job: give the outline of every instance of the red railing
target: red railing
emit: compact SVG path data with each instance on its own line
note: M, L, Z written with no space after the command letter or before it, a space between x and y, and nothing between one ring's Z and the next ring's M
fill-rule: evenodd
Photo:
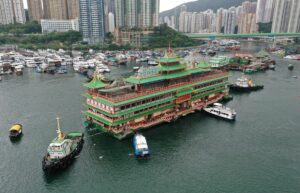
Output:
M89 94L99 97L114 103L115 102L125 101L130 99L135 98L142 96L148 95L153 93L167 90L181 86L187 85L188 84L192 84L198 82L207 80L219 77L227 74L226 72L223 72L209 76L198 78L196 78L190 81L186 82L179 83L171 85L167 87L163 87L152 89L146 90L136 93L129 93L122 96L119 96L109 97L95 92L91 92L90 90Z

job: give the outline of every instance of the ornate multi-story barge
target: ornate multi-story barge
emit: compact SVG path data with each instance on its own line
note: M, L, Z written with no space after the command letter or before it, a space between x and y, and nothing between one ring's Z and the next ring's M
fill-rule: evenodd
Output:
M91 126L111 134L118 139L122 139L132 134L137 130L151 127L164 122L170 122L182 116L192 113L218 101L228 94L228 73L218 70L212 70L205 63L187 65L181 64L179 59L173 53L167 53L164 57L159 60L159 65L155 67L141 67L139 71L134 75L119 82L108 84L104 83L99 76L95 75L92 81L84 85L89 90L83 95L87 98L85 106L88 108L84 113L87 118L87 123Z

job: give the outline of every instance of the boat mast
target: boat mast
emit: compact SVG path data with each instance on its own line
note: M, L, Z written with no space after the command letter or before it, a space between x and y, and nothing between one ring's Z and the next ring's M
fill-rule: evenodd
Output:
M57 130L58 138L60 139L64 139L64 135L61 131L60 126L60 120L59 122L60 118L58 117L56 118L57 122Z

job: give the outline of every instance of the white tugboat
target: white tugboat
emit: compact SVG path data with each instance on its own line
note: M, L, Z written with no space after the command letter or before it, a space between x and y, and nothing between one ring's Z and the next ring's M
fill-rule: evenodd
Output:
M79 132L73 132L66 135L60 130L59 118L57 118L57 133L58 135L52 142L48 147L46 156L44 156L42 163L42 167L44 171L44 172L49 173L64 169L69 165L71 164L75 157L76 156L81 152L83 146L84 140L83 138L84 134Z
M213 115L224 119L231 120L235 120L236 116L236 114L235 110L229 108L219 103L214 103L212 107L207 107L203 109L206 112Z

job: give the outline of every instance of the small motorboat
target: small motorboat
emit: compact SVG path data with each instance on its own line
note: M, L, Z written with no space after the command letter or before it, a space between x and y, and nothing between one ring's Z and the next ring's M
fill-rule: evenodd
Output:
M138 158L146 158L150 156L150 154L146 140L146 138L141 134L135 134L133 138L133 141L134 153L137 159Z
M270 71L271 70L275 70L276 68L276 66L272 64L269 66Z
M20 124L14 124L9 130L9 136L11 139L20 137L22 134L22 125Z
M17 74L18 76L23 75L23 66L19 65L15 67L16 76Z
M228 120L235 120L236 116L236 112L233 110L219 103L214 103L212 107L207 107L203 109L206 112L217 117L218 117Z
M137 66L133 67L134 72L135 71L137 71L141 68L138 66Z
M233 91L244 92L246 92L255 91L263 89L265 87L262 85L258 85L254 84L252 80L247 78L248 77L242 77L238 79L237 78L237 82L233 84L227 86Z
M294 65L293 64L289 64L288 67L289 70L293 70L294 69Z
M75 158L81 151L83 147L84 141L83 136L84 138L84 134L79 132L74 132L68 133L66 136L60 129L59 118L57 118L57 132L58 136L52 141L48 147L47 152L47 153L44 157L42 163L42 167L44 171L44 172L49 173L64 169L72 163Z

